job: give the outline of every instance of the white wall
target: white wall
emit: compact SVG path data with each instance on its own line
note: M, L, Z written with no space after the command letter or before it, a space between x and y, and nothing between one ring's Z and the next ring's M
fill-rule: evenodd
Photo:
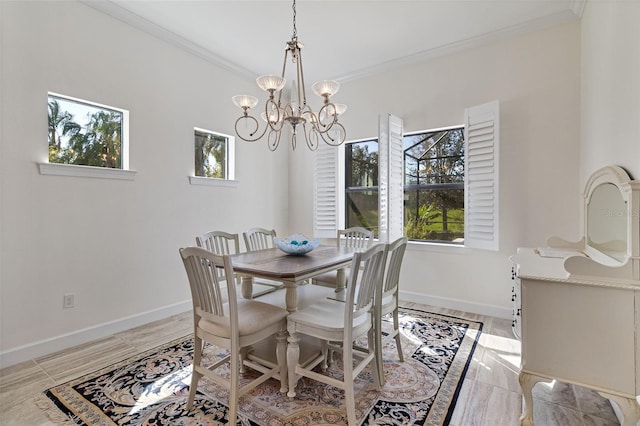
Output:
M194 174L193 126L233 134L233 123L240 112L231 101L232 94L257 91L252 81L230 73L77 2L0 2L1 28L0 114L1 192L0 351L4 365L54 349L190 307L190 293L177 248L195 244L195 235L217 228L239 233L252 226L275 227L279 232L288 233L287 169L288 150L270 153L264 143L237 142L237 188L190 186L187 176ZM125 181L40 175L36 164L47 159L47 91L56 92L130 110L130 168L138 172L134 181ZM62 310L62 298L64 293L75 293L76 308Z
M269 152L263 143L237 142L237 189L189 185L187 176L193 173L193 126L232 134L237 111L229 99L234 93L257 93L253 80L228 72L77 2L0 2L1 37L0 70L0 303L1 363L5 365L66 345L189 307L189 291L176 248L194 243L194 235L215 228L239 232L251 226L275 227L279 233L312 232L312 155L303 147ZM463 108L495 99L501 100L501 251L409 249L403 271L404 295L416 300L507 316L511 313L508 257L519 246L541 245L549 234L577 238L579 196L580 24L570 24L343 84L336 100L350 105L342 120L351 139L377 136L377 114L387 111L404 117L407 132L462 123ZM131 110L131 168L138 171L134 181L42 176L36 165L47 157L46 114L47 90ZM62 294L76 293L76 309L62 310Z
M576 22L458 53L360 80L344 83L335 101L347 103L350 108L341 119L347 128L348 140L377 136L377 114L387 112L403 117L406 132L462 124L464 108L497 99L501 102L500 251L409 247L402 270L403 298L507 317L511 314L510 292L511 288L509 256L522 246L542 246L548 236L557 235L572 239L579 238L578 214L579 203L580 25ZM311 156L293 156L292 173L300 178L295 180L298 202L290 211L291 226L306 233L312 230L311 214L312 204L311 179L306 170L312 170Z
M626 169L634 179L640 179L640 24L640 2L634 1L597 2L588 1L582 19L582 142L581 179L583 186L587 179L595 170L608 165L619 165Z

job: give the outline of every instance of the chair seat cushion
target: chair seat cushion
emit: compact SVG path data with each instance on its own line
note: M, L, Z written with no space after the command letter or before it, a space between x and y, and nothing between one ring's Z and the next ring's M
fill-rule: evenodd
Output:
M381 314L384 315L388 313L392 312L396 309L398 305L395 294L390 294L383 296L381 302Z
M345 306L344 302L328 299L319 301L300 310L290 314L288 317L288 321L325 330L337 330L344 329L344 322ZM370 315L362 315L354 320L354 328L366 322L370 321Z
M237 302L239 335L244 336L253 334L265 328L281 321L287 317L288 311L280 307L250 299L239 299ZM228 321L220 323L201 318L198 324L198 327L211 334L222 337L230 338L230 327ZM228 304L224 304L224 311L228 313Z

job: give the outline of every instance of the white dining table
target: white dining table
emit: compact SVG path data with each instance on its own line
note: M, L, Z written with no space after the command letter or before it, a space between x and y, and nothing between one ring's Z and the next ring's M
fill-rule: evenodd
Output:
M289 255L276 248L240 253L231 256L234 270L241 278L241 294L243 298L251 298L252 293L253 279L258 278L273 280L282 282L285 288L286 309L290 312L295 312L298 307L298 300L297 291L298 287L314 276L326 272L337 270L339 282L345 281L345 269L351 262L356 249L348 247L338 247L334 245L321 245L312 251L304 255Z

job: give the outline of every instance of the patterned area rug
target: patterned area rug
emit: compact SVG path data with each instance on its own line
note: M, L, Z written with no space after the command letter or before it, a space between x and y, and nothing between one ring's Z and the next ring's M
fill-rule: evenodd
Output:
M228 393L205 378L200 380L194 408L190 413L185 409L191 373L193 340L190 335L101 370L46 390L37 400L39 406L47 411L52 420L59 424L100 425L217 425L226 424ZM394 341L385 346L385 387L376 389L369 366L356 380L356 409L360 425L448 425L463 381L482 329L482 323L402 307L400 319L405 362L399 363ZM240 399L238 425L272 426L346 424L343 391L303 377L299 382L295 399L279 393L279 381L268 381ZM340 376L341 363L338 355L326 374ZM206 351L211 360L222 355L221 349L210 346Z

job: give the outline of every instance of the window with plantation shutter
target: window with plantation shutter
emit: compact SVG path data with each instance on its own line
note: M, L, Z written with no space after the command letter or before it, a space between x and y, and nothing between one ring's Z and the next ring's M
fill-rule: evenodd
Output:
M495 101L466 109L464 117L466 146L465 153L465 239L464 243L467 247L499 250L499 228L498 224L499 210L499 102Z
M339 210L338 169L338 164L339 148L323 144L321 144L315 152L314 169L314 237L319 238L335 238L339 225L338 214Z
M404 235L403 211L404 197L403 174L403 119L390 114L380 114L379 119L379 223L379 241L384 242L390 242Z

